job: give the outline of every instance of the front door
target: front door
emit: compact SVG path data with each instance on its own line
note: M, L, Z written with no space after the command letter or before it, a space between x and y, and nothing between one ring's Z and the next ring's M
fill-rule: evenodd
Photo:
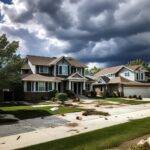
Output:
M76 94L81 94L81 83L79 82L74 82L73 84L74 88L73 86L74 92Z

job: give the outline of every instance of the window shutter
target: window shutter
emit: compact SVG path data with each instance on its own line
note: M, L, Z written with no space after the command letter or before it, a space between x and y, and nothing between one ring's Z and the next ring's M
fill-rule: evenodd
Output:
M48 91L48 82L46 82L45 85L46 91Z
M56 65L56 75L58 75L58 65Z
M36 82L36 91L38 91L38 82Z

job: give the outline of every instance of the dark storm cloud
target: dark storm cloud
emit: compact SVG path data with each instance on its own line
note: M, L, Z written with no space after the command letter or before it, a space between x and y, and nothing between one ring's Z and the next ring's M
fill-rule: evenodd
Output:
M50 38L53 37L57 38L58 40L62 40L69 43L70 47L64 48L64 53L67 53L73 56L78 58L82 61L86 62L97 62L111 64L119 64L124 63L132 59L137 58L141 58L147 61L150 61L150 33L150 16L149 18L150 10L150 0L83 0L33 0L35 1L27 0L18 0L20 4L23 3L26 9L19 12L12 8L8 7L4 7L6 15L9 17L12 22L21 24L31 22L40 25L46 32L46 36ZM40 43L45 41L41 40L39 42L36 36L34 38L33 34L30 38L30 32L28 32L27 36L22 38L26 40L26 44L32 53L32 43L35 42ZM22 37L23 33L18 31L18 36ZM41 55L43 55L42 50L41 51ZM39 48L41 46L39 43Z

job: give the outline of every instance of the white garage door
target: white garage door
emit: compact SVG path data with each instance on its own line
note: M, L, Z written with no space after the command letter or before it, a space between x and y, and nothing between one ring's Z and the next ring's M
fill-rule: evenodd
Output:
M150 98L150 87L124 87L124 96L128 97L128 96L132 95L131 96L135 95L139 96L140 95L144 98Z

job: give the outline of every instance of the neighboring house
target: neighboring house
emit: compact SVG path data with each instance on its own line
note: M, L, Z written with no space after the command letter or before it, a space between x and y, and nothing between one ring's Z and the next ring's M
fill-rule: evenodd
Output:
M112 94L116 93L122 96L126 96L135 95L139 96L140 95L144 97L150 97L150 85L148 82L149 73L148 70L139 65L129 66L120 65L122 66L117 66L113 67L105 68L100 71L94 75L94 79L97 81L94 83L93 84L93 88L97 93L99 96L107 92L107 94L114 95ZM105 76L105 80L104 78Z
M85 77L84 72L85 67L86 69L86 65L83 64L73 58L69 57L60 57L58 58L54 57L50 57L32 56L28 55L26 58L26 63L22 68L22 79L24 87L25 99L35 99L33 98L39 99L37 97L42 95L44 97L48 97L49 91L56 90L60 92L65 92L66 90L70 90L77 94L82 94L84 90L90 90L90 86L91 82L89 78Z

